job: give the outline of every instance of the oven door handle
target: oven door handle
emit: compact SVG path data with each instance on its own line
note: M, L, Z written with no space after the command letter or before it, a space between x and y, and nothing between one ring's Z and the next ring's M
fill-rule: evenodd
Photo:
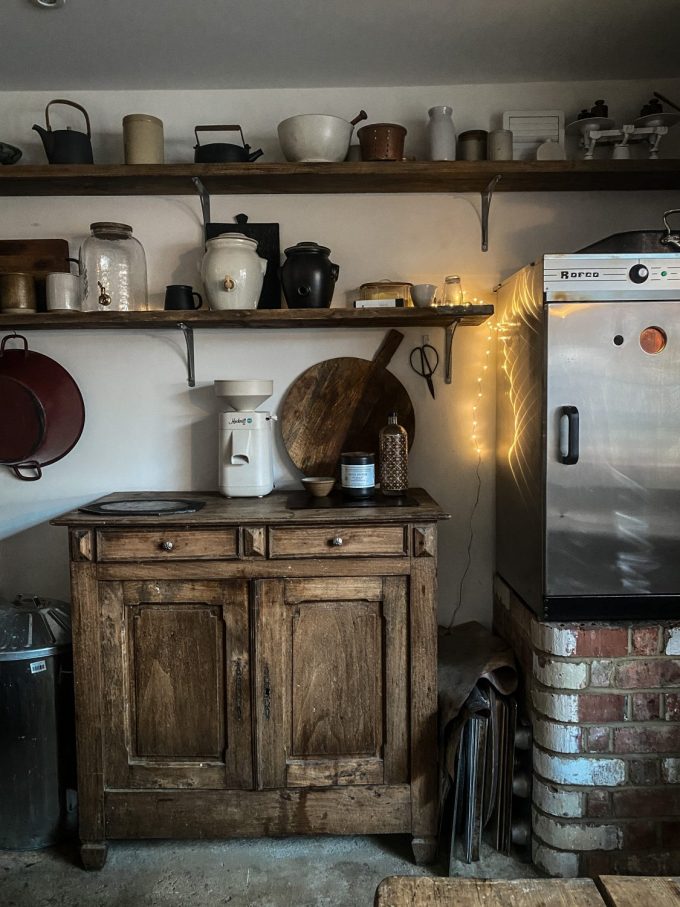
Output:
M558 458L561 463L567 465L572 465L577 463L579 458L579 412L576 406L570 405L565 405L559 408L559 454Z

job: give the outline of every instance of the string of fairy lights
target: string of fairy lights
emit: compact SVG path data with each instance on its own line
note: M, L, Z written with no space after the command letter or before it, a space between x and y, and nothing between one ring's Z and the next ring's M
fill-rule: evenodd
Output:
M495 326L491 317L486 322L487 330L486 347L483 359L483 364L479 375L476 380L476 386L473 406L472 407L472 439L473 447L479 458L481 458L482 450L478 431L479 427L479 411L484 393L484 380L489 368L489 363L493 350L493 346ZM486 301L473 297L473 304L478 304L483 305Z
M472 430L471 437L473 448L476 454L475 474L476 480L476 489L474 501L470 513L466 563L459 582L458 599L454 607L449 624L450 629L453 625L462 605L464 583L472 563L471 555L474 538L474 519L480 498L481 490L481 467L483 450L480 435L481 409L485 391L485 381L489 370L490 358L493 352L493 346L496 327L491 317L485 323L487 328L486 345L479 374L476 379L472 407ZM486 301L473 296L472 304L484 305Z

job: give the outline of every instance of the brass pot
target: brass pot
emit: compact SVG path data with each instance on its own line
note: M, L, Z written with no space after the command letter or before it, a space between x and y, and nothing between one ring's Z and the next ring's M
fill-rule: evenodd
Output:
M0 274L0 311L4 314L22 314L28 312L35 312L37 308L35 282L33 275L27 273L18 272Z

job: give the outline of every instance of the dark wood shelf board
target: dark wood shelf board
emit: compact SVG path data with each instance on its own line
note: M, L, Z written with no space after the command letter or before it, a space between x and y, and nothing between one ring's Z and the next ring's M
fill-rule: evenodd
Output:
M22 315L0 315L0 331L35 329L55 329L176 328L181 322L192 328L259 328L263 329L304 328L439 327L446 327L454 323L469 326L479 325L494 314L493 305L473 305L447 308L367 309L360 310L337 308L318 310L281 310L181 311L46 313L30 313Z
M0 196L172 195L195 194L192 177L199 177L210 194L430 193L483 191L495 175L502 175L495 191L571 191L680 189L680 158L659 160L533 161L429 162L419 161L294 164L274 163L129 165L13 165L0 168Z

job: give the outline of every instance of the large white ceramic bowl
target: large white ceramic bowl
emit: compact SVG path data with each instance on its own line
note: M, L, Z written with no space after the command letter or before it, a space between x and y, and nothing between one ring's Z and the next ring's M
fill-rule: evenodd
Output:
M350 122L339 117L319 114L304 114L291 117L278 124L278 134L280 145L286 160L290 162L340 162L345 160L354 127Z

